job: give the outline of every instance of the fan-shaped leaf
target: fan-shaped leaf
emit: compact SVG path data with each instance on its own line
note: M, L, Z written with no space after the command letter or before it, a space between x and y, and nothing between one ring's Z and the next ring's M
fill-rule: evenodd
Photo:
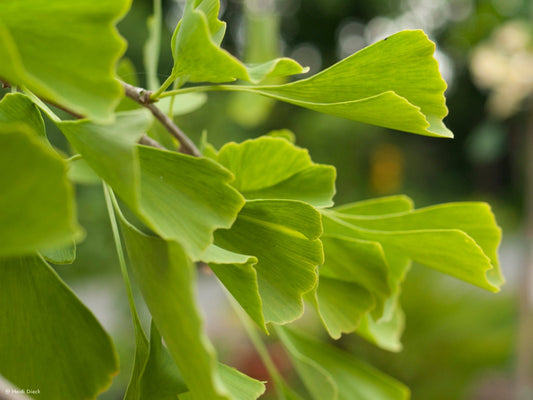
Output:
M184 14L174 33L172 40L172 49L174 57L174 65L171 77L175 79L179 78L184 81L201 82L228 82L240 79L252 82L258 82L270 77L286 76L301 73L305 71L296 61L286 58L280 58L256 65L246 66L228 52L219 47L225 32L225 23L218 20L219 0L188 0L185 9Z
M110 338L89 310L85 307L41 257L34 255L17 258L0 258L0 279L2 286L0 293L0 313L5 320L9 322L8 329L0 329L0 373L19 388L39 390L39 400L54 400L65 398L76 400L93 399L110 385L112 377L118 372L118 361Z
M7 211L0 213L0 255L11 255L32 253L39 249L48 249L70 244L74 240L80 239L82 233L77 223L73 188L67 177L67 164L45 141L33 128L23 123L2 124L0 126L0 146L2 153L0 160L0 185L3 189L3 193L0 197L0 209ZM2 106L7 105L7 100L3 100ZM3 106L0 110L6 110Z
M75 2L68 0L26 0L22 2L15 0L5 0L0 3L0 45L4 53L0 67L0 76L12 84L25 86L39 96L60 104L74 111L100 121L111 121L113 112L123 94L121 86L114 78L115 65L125 48L124 42L119 36L114 25L130 6L130 0L79 0Z
M244 87L243 90L260 94L320 112L384 127L430 136L453 137L452 132L447 129L442 120L447 114L444 95L446 85L440 75L437 62L433 57L435 44L429 40L422 30L399 32L358 52L327 69L309 78L284 85L270 86Z
M298 318L303 312L302 295L312 290L316 283L316 267L324 262L321 243L318 238L322 232L319 213L312 207L305 203L289 200L250 200L242 210L230 230L218 230L215 234L215 245L233 252L256 257L258 261L256 265L259 292L262 301L265 322L286 323Z
M272 137L259 137L261 138L246 141L242 143L228 143L221 148L217 157L217 161L232 172L236 177L232 184L247 199L287 199L300 200L317 207L325 207L333 205L332 199L335 193L335 182L336 172L334 167L325 165L316 164L312 162L307 150L296 147L285 139Z
M352 356L328 344L318 342L286 328L276 326L276 332L289 352L290 356L299 375L302 379L313 399L318 400L350 400L354 399L367 400L407 400L410 396L409 390L403 384L356 359Z
M228 185L233 176L226 170L211 160L196 158L177 153L135 145L151 121L144 110L117 113L116 122L111 125L98 125L85 120L62 122L58 124L69 140L95 172L106 181L146 225L165 238L176 240L182 245L190 256L197 260L212 242L213 231L218 228L228 228L234 220L244 201L237 191Z
M216 360L215 351L204 332L202 319L196 305L195 287L196 283L195 270L182 247L177 243L144 234L131 225L119 214L121 226L134 275L155 323L166 343L173 359L183 376L190 391L182 397L197 400L205 399L220 400L229 400L230 391L222 380ZM255 390L257 383L250 380L246 383L253 387L249 392L254 394L242 400L255 400Z

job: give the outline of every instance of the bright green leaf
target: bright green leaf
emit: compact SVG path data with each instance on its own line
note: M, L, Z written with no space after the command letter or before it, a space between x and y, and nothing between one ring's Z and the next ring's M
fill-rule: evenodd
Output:
M400 341L400 337L403 332L405 324L405 317L402 309L397 305L396 305L391 319L384 321L375 321L370 314L365 315L357 329L357 334L381 348L390 351L397 352L402 350L402 345Z
M456 222L460 228L462 222L450 220L444 221L426 219L424 228L418 225L416 219L410 220L407 213L405 223L400 230L395 230L394 226L383 225L383 230L361 228L359 224L362 219L356 221L355 217L348 222L341 218L342 215L329 211L323 218L325 231L333 231L339 234L378 242L395 253L405 256L414 261L475 285L487 290L497 292L500 288L489 280L486 272L493 268L491 260L473 238L460 229L446 228L439 228L439 222L446 223L451 227ZM372 217L368 217L368 221L361 222L361 226L367 226ZM494 226L495 231L499 232L498 227ZM413 212L415 219L418 213Z
M140 382L140 400L146 399L155 400L176 400L176 395L187 391L188 389L180 373L172 359L167 349L163 345L158 330L152 321L150 336L149 353L145 363L142 376Z
M3 193L0 197L0 209L5 211L0 214L0 255L14 255L34 252L38 249L59 247L70 244L74 240L79 239L82 234L76 220L76 215L73 188L67 178L67 163L29 126L23 123L13 123L9 124L0 124L0 146L2 153L0 160L0 185L3 189Z
M382 248L379 243L354 239L342 236L331 236L326 232L321 238L324 247L325 263L319 269L320 280L316 292L316 307L320 317L329 333L333 338L338 339L342 333L354 332L364 314L375 308L378 316L383 315L384 310L387 299L392 293L389 287L389 267Z
M18 93L11 93L5 95L0 102L0 123L9 123L18 121L23 122L31 128L34 132L40 136L45 137L45 127L43 119L37 106L25 95Z
M408 388L394 379L361 362L349 354L344 352L333 346L325 343L321 343L282 327L277 327L276 331L287 349L297 371L310 393L313 399L318 400L407 400L410 396Z
M413 201L408 197L404 195L399 195L395 196L391 196L365 200L347 204L333 208L336 211L343 214L350 214L363 216L364 215L374 215L379 216L389 214L393 214L402 212L411 211L414 207Z
M266 331L266 327L262 309L262 303L258 288L257 273L254 267L257 263L257 258L231 252L212 244L202 256L202 261L208 264L221 282L249 315L262 329Z
M111 384L111 380L118 370L118 361L110 338L89 310L85 307L40 256L26 256L18 258L0 258L0 281L2 285L0 292L0 314L9 328L0 330L0 373L19 388L40 390L39 400L54 400L61 399L80 400L93 399Z
M256 257L258 261L254 268L257 272L259 291L262 301L265 322L285 323L297 319L303 312L302 295L312 290L316 283L316 267L323 262L322 246L318 238L322 232L319 213L306 203L288 200L253 200L247 202L230 230L218 230L215 234L215 245L233 252Z
M343 280L332 278L325 276L320 276L318 286L316 290L315 306L323 323L331 337L335 339L339 339L342 333L350 333L355 331L364 315L375 307L374 298L372 294L357 284Z
M442 121L448 112L445 103L444 92L446 85L440 75L437 62L433 57L436 45L429 40L422 30L399 32L358 52L327 69L309 78L284 85L270 86L246 87L242 90L261 94L320 112L384 127L430 136L453 137Z
M76 257L76 245L74 241L68 245L62 247L50 249L40 250L39 252L45 259L45 260L54 264L59 265L71 264L75 261Z
M145 224L163 237L178 241L194 259L198 260L200 256L212 242L213 231L218 228L229 228L234 220L244 201L237 191L228 185L233 176L226 170L211 160L191 157L183 154L135 145L150 122L145 110L117 113L116 122L111 125L99 125L86 121L63 122L58 124L74 147L83 155L84 159L98 175L104 179Z
M232 400L245 400L256 399L263 394L265 390L265 386L263 383L251 378L237 370L224 364L218 363L218 369L219 375L228 391Z
M186 5L183 17L175 30L172 40L172 49L174 57L174 64L171 79L179 78L194 82L229 82L238 79L254 82L258 82L270 77L286 76L301 73L305 71L296 61L286 58L280 58L256 65L246 66L228 52L220 48L220 43L225 31L225 23L218 20L219 0L203 0L199 1L189 0Z
M341 215L340 218L361 228L373 230L391 231L437 229L457 229L462 231L472 238L490 260L493 266L487 273L487 277L490 283L499 287L505 282L499 267L497 251L501 238L501 230L498 226L488 204L484 203L465 203L450 203L419 209L412 212L374 218L360 217L356 215L345 216Z
M335 182L336 172L334 167L325 165L316 164L312 162L307 150L296 147L285 139L265 136L238 144L234 143L228 143L221 148L218 154L217 161L232 172L236 176L232 184L247 199L290 199L304 201L316 207L325 207L333 205L332 199L335 193Z
M113 112L123 94L121 86L114 78L116 63L125 49L125 44L118 34L114 26L117 21L129 8L130 0L102 0L98 2L91 0L79 0L75 2L68 0L26 0L22 2L15 0L5 0L0 3L0 45L4 54L0 68L0 76L12 84L25 86L37 95L62 105L76 112L101 121L111 121Z
M78 184L87 185L97 185L101 184L101 179L92 169L83 158L79 158L69 162L68 176L71 181Z
M221 379L214 349L204 332L202 319L196 305L196 284L195 269L181 247L178 243L143 234L125 220L123 216L119 215L126 246L134 275L155 323L165 342L174 361L181 372L190 392L183 397L195 400L230 400L229 392ZM253 396L245 400L254 400Z

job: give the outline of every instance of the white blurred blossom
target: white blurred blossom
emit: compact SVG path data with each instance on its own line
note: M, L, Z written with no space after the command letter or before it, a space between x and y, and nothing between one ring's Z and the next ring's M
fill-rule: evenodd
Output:
M488 103L488 107L491 113L500 118L505 118L511 116L519 110L524 100L533 94L533 41L529 24L522 21L511 21L497 29L488 40L478 45L471 54L470 66L474 81L480 88L487 89L491 91Z

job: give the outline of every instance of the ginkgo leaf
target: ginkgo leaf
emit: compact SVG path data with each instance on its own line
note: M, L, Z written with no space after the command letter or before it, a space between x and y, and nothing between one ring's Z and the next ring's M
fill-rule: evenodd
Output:
M361 319L375 307L375 303L374 296L368 291L356 283L324 276L319 276L318 286L315 293L315 305L321 320L332 338L339 339L343 333L350 333L355 331L359 325Z
M353 356L329 344L319 342L289 329L282 327L276 327L277 334L288 351L297 372L306 386L313 400L350 400L354 399L365 400L407 400L410 396L409 389L401 383L353 357Z
M240 90L257 93L283 101L324 113L388 128L430 136L453 137L452 132L447 129L442 120L447 114L444 95L446 84L439 73L437 61L433 57L435 46L421 30L402 31L363 49L312 77L283 85L265 86L236 87L229 90Z
M115 123L110 125L98 125L86 120L62 122L58 124L71 143L96 173L103 178L144 223L164 238L176 240L182 245L190 256L197 260L212 242L214 229L230 227L244 202L242 196L228 184L233 178L230 172L211 160L198 158L172 152L136 145L150 121L145 110L118 113Z
M383 315L386 301L392 294L389 284L389 267L382 248L379 243L361 240L340 236L332 236L326 233L321 238L324 247L325 263L319 269L319 281L315 296L316 308L321 319L332 338L338 339L342 333L351 333L357 328L362 317L370 311L375 309L378 316Z
M23 122L32 129L33 132L42 137L46 137L44 121L38 108L26 95L18 93L8 93L0 100L0 123L9 123L18 121Z
M125 395L124 400L143 400L147 399L156 400L171 400L176 399L176 395L187 391L188 389L178 369L174 363L167 349L162 343L161 336L152 320L150 331L150 340L147 339L137 315L134 315L133 320L135 330L136 344L136 350L131 378Z
M457 229L462 231L472 238L489 258L494 268L490 269L487 273L488 280L496 286L500 286L505 282L499 267L497 251L501 238L501 230L498 226L488 204L484 203L462 203L450 203L419 209L412 212L374 218L362 217L355 215L340 215L341 219L364 229L394 231L432 229Z
M58 265L62 265L71 264L75 261L76 257L76 245L74 241L69 244L61 247L48 249L42 249L38 252L44 257L46 261Z
M215 350L203 330L203 322L196 304L196 284L195 269L183 249L177 242L164 240L158 237L146 235L135 228L119 213L119 219L134 276L155 323L165 342L174 361L181 372L189 391L182 397L193 400L209 399L216 400L230 400L230 391L225 385L218 367ZM256 383L250 377L248 381L241 380L242 385L250 385L250 396L241 398L245 400L256 400Z
M376 321L370 314L366 314L357 328L356 333L377 346L383 349L390 351L397 352L402 350L402 345L400 339L405 326L405 316L403 311L400 306L396 304L394 308L394 312L389 320Z
M114 24L129 10L130 0L102 0L96 3L92 0L79 0L75 2L68 0L47 1L43 0L5 0L0 3L0 45L4 53L0 67L0 76L12 84L26 87L39 96L99 121L110 121L123 93L120 83L114 77L116 63L125 49L125 44L116 31Z
M9 322L8 329L0 329L0 373L19 388L40 390L39 399L46 400L55 400L63 398L74 400L94 399L111 384L111 380L118 370L118 360L111 340L91 312L81 302L42 258L35 254L22 257L0 258L0 279L2 286L0 293L0 313L5 320Z
M410 198L404 195L399 195L395 196L390 196L365 200L351 203L335 207L334 210L340 213L349 215L352 214L361 216L368 215L374 215L379 216L409 211L414 208L414 203Z
M497 292L502 281L495 252L500 240L501 234L488 206L478 203L456 203L456 204L436 206L411 212L382 216L361 216L347 215L333 211L323 211L324 230L341 235L379 242L384 246L417 262L490 291Z
M234 174L235 179L231 184L247 199L287 199L300 200L317 207L333 206L333 197L335 193L335 184L336 172L333 166L316 164L312 162L307 150L299 148L282 138L264 136L257 139L249 140L242 143L228 143L221 148L216 160Z
M254 267L257 272L258 285L263 307L263 314L265 322L286 323L295 320L304 313L302 296L313 289L316 283L316 267L323 263L323 251L319 237L322 232L319 213L307 203L291 200L251 200L246 203L230 230L219 230L215 232L215 245L233 252L256 257L258 262Z
M247 66L229 53L221 48L220 44L225 32L225 23L218 20L219 0L187 0L183 17L176 28L172 40L172 49L174 57L174 65L171 76L172 80L180 78L184 81L201 82L229 82L238 79L254 82L259 82L269 77L287 76L304 72L304 68L295 61L288 58L280 58L256 65Z
M3 190L0 200L0 209L10 211L0 213L0 256L33 253L39 249L49 249L68 245L84 236L77 222L73 188L67 177L67 163L51 147L39 133L23 122L6 124L0 122L0 146L2 153L0 160L0 184Z
M255 267L258 261L256 257L243 255L229 251L212 244L202 256L202 261L208 264L221 282L254 321L266 332L266 327L263 312L262 301L259 292L257 274Z

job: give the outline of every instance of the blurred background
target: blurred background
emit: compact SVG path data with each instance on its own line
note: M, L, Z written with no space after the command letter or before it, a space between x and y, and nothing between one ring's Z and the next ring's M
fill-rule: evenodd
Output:
M436 57L449 88L446 93L449 115L444 122L455 134L454 140L423 137L339 119L251 95L212 93L202 108L177 118L177 124L198 143L203 131L217 148L227 141L242 141L283 127L294 131L297 145L308 148L314 161L337 166L337 205L373 197L404 193L413 198L417 207L452 201L489 201L504 232L500 252L502 268L508 282L500 294L493 295L415 264L406 281L401 299L407 316L402 352L390 353L376 348L355 335L344 336L338 344L411 387L413 400L474 400L533 399L533 393L525 388L532 383L533 345L531 260L533 233L533 3L528 0L222 0L220 18L229 24L223 47L248 62L259 62L283 54L311 67L311 75L368 45L402 29L423 29L437 45ZM100 186L78 185L79 219L87 231L87 239L79 246L76 264L56 268L94 312L114 337L121 357L121 371L110 390L100 399L120 399L129 378L134 346L133 332ZM230 309L222 306L224 296L211 276L201 278L200 296L210 335L224 360L258 379L268 378ZM146 85L142 51L147 36L146 17L152 13L152 0L134 0L131 11L118 27L129 43L126 56L133 62L140 85ZM186 0L165 0L159 75L162 82L171 70L170 38ZM290 369L284 352L272 341L272 354L282 370ZM521 398L512 396L515 387L521 387Z

